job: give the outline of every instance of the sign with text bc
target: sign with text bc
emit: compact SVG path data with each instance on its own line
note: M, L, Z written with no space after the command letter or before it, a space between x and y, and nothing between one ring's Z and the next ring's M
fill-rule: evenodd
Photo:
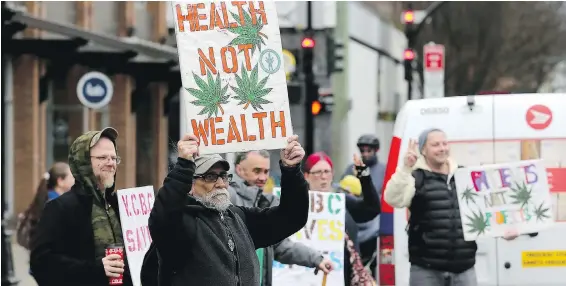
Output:
M98 109L105 107L111 100L113 95L113 86L112 82L110 78L104 74L99 72L89 72L81 77L77 84L76 90L79 101L87 108Z

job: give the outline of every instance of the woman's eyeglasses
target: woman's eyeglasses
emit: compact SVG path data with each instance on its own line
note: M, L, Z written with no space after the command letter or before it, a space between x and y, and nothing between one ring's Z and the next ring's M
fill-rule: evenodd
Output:
M309 174L316 176L322 176L324 173L324 175L328 175L332 173L332 171L330 170L318 170L320 171L309 172Z

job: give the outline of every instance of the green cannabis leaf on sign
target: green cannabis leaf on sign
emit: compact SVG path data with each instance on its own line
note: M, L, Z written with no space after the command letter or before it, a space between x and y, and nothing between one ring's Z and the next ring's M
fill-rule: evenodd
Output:
M478 196L478 194L474 192L473 193L473 189L468 187L465 190L461 195L461 199L466 202L467 205L469 205L469 202L475 203L475 200Z
M467 233L475 234L474 233L478 236L485 233L488 223L487 224L487 219L481 211L476 212L472 211L472 216L467 215L468 223L465 224L470 228Z
M515 200L511 203L520 205L520 209L527 205L533 197L532 194L532 188L529 188L524 182L521 184L517 183L516 182L514 187L511 187L511 191L514 193L509 196L509 197Z
M249 75L247 70L245 68L242 64L242 75L241 77L237 74L234 76L238 87L230 86L235 93L236 94L233 98L240 101L238 104L239 105L245 104L243 108L245 110L250 105L257 111L259 109L263 110L262 104L267 104L272 102L263 98L272 91L272 88L264 88L268 80L269 76L267 76L258 82L258 64L256 64Z
M550 210L550 208L545 208L544 202L542 202L539 206L534 209L534 216L536 217L537 223L538 221L542 221L546 218L547 219L551 218L550 217L548 213Z
M194 73L193 74L194 79L199 89L191 88L184 88L198 100L191 101L192 104L203 108L198 115L206 114L209 119L212 115L217 116L219 110L222 116L224 113L224 109L222 108L222 104L227 104L230 95L226 95L228 88L228 84L223 87L221 81L219 72L214 80L212 73L213 72L207 71L207 80L206 82Z
M257 48L261 52L262 44L266 45L264 38L268 39L267 35L261 32L264 25L261 16L258 16L255 26L253 23L252 18L248 11L244 10L243 13L244 19L244 23L241 23L241 20L238 14L231 12L232 15L239 26L235 27L228 27L227 30L233 33L239 35L228 44L230 45L251 44L252 46L251 50L252 56ZM242 49L240 52L244 51Z

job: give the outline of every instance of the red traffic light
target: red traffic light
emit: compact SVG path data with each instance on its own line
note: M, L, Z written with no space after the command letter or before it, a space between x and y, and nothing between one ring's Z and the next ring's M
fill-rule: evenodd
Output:
M322 108L322 104L317 100L316 100L312 102L311 107L311 111L312 115L318 115L320 112Z
M414 11L410 10L409 10L402 12L402 17L404 24L413 24L415 20L415 18Z
M314 39L308 37L304 37L301 43L302 48L314 48L315 44L315 43Z
M404 60L408 60L411 61L415 59L415 54L413 50L411 49L406 49L403 54Z

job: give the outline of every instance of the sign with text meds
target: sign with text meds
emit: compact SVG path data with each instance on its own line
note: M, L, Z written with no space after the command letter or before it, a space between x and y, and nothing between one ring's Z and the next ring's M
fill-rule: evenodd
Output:
M476 167L461 168L456 171L455 176L462 223L465 240L472 241L482 237L501 237L509 230L515 230L520 234L537 232L553 225L555 219L552 210L552 203L547 178L546 169L541 160L527 160L523 161L502 164L484 165Z
M326 285L331 286L344 286L344 280L343 275L344 266L345 214L346 210L344 194L309 191L309 213L306 225L296 233L289 238L293 241L301 243L313 249L318 251L333 262L334 270L329 273L326 279ZM273 263L273 286L316 286L325 285L323 282L323 272L319 271L318 275L314 275L314 269L295 265L285 265L275 261ZM280 188L274 188L273 193L278 196L280 195Z
M148 219L154 203L154 190L152 186L146 186L142 187L118 190L118 202L125 249L132 280L134 286L141 286L140 275L144 257L152 241L148 226Z
M195 134L201 142L199 151L201 155L264 149L280 149L286 146L286 138L293 134L292 128L278 19L274 1L173 1L172 5L175 21L175 27L182 83L181 92L184 108L187 132Z

